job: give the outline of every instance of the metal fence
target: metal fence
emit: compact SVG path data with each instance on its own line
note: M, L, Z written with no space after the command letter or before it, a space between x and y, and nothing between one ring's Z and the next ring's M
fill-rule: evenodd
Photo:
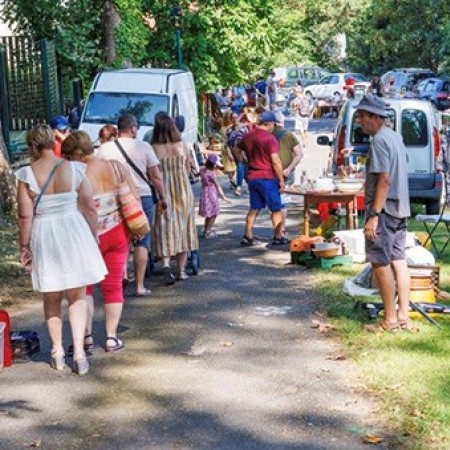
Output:
M26 130L38 123L49 122L52 116L63 113L63 105L57 67L55 46L52 41L42 40L37 42L25 36L0 37L0 98L2 126L6 144L10 144L10 132Z

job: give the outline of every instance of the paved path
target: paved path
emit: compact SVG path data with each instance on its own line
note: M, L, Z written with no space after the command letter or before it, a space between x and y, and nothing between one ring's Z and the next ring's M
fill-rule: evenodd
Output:
M226 206L217 227L220 238L201 242L202 274L168 288L163 286L158 270L147 282L154 295L147 299L127 298L120 334L127 348L116 354L106 354L102 349L104 338L100 301L96 306L95 331L96 347L89 374L83 378L72 375L68 367L62 374L52 370L47 363L49 348L39 300L25 310L13 312L13 328L39 330L43 351L35 362L15 366L0 373L0 449L21 449L39 442L44 449L221 449L290 450L367 449L361 439L366 432L379 432L377 419L373 412L375 405L362 395L357 369L351 361L334 359L343 352L336 340L311 328L311 319L325 320L317 315L321 300L313 294L315 277L301 267L290 265L287 249L273 249L265 243L252 248L239 248L247 199L243 197ZM256 235L268 240L271 236L267 213L257 221ZM295 230L298 218L290 217L289 229Z

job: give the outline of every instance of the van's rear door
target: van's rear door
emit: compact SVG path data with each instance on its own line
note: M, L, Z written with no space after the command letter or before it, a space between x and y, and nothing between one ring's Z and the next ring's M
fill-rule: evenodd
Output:
M424 102L416 102L399 108L398 124L407 150L407 159L410 190L421 189L432 189L435 183L435 165L433 145L433 126L434 120L431 109L424 107L429 105Z

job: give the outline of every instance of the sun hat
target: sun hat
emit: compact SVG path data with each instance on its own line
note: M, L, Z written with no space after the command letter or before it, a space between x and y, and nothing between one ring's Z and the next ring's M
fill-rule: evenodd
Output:
M380 97L369 94L365 94L362 98L358 104L353 106L354 109L359 110L363 110L374 114L379 116L383 118L387 118L388 116L386 109L386 105L384 101Z
M274 113L270 111L266 111L260 115L260 123L279 123Z
M50 127L55 130L61 131L70 128L70 125L68 121L65 117L61 115L56 115L58 116L54 116L50 122Z
M216 154L209 154L207 160L209 163L214 165L220 168L223 165L220 163L219 156Z

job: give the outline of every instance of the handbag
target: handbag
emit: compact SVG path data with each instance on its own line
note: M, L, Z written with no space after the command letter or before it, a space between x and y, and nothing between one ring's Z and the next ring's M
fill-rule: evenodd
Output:
M155 187L151 182L142 172L135 164L131 159L117 139L114 140L115 143L122 155L135 172L141 179L147 183L151 190L153 201L155 205L159 202L158 194Z
M111 161L116 178L118 181L118 185L116 189L116 194L120 210L123 220L131 235L135 237L140 236L144 236L150 232L150 227L149 222L140 202L133 196L127 183L119 169L115 163Z

